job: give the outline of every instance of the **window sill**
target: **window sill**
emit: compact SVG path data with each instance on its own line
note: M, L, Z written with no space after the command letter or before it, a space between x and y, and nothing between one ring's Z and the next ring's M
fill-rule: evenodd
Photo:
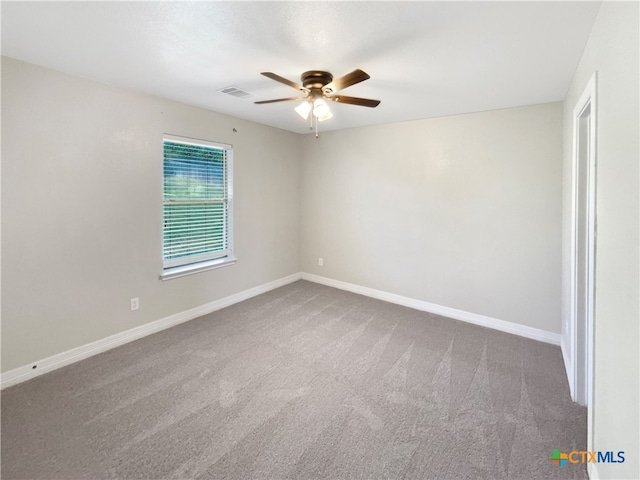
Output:
M237 260L235 257L226 257L177 267L166 268L161 274L159 278L164 281L198 273L235 264Z

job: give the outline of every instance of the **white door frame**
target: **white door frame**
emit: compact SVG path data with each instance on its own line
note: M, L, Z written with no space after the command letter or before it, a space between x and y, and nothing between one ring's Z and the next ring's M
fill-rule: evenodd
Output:
M596 96L597 76L594 72L573 111L572 194L571 225L571 274L570 305L571 317L570 334L572 371L569 379L573 401L588 407L588 430L591 431L594 379L593 361L594 357L595 266L595 244L597 232L596 219L596 164L597 112ZM580 121L588 113L588 139L586 169L587 186L586 197L586 238L579 239L578 234L579 205L578 198L579 180L580 142L581 138ZM586 289L586 325L578 325L578 310L578 244L579 240L586 241ZM579 328L585 329L585 345L579 345ZM581 349L586 358L580 356Z

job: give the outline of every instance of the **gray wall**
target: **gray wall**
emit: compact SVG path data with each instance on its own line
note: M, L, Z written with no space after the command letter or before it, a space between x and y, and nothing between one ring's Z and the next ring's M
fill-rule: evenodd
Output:
M560 325L562 142L562 103L548 104L324 133L318 139L306 135L301 173L302 229L301 263L303 271L436 304L559 333ZM324 267L318 267L318 257L324 258Z
M177 103L116 88L5 58L2 63L2 370L8 370L283 277L299 272L299 229L298 174L300 139L298 135ZM162 138L163 132L233 144L235 160L235 251L239 261L233 266L163 282L157 278L162 269L161 237L162 199ZM130 298L140 297L140 311L130 312Z
M623 450L628 452L624 464L597 463L597 474L602 478L640 478L640 442L638 436L640 395L639 318L639 279L640 249L639 222L640 217L639 200L640 127L639 120L639 3L603 2L565 101L564 114L564 190L563 251L563 335L567 335L570 318L570 243L571 209L572 121L572 112L593 73L597 70L597 152L596 211L598 230L596 245L595 318L594 347L595 371L593 417L589 427L589 435L595 450Z
M296 272L300 270L444 306L559 333L560 329L562 105L557 103L325 133L317 140L164 100L92 82L9 59L3 59L3 306L3 367L5 371L87 343L189 309ZM161 269L161 139L164 132L234 144L235 156L235 241L237 265L164 282L157 280ZM129 312L129 298L140 297L140 311ZM317 257L324 257L325 267L317 266Z

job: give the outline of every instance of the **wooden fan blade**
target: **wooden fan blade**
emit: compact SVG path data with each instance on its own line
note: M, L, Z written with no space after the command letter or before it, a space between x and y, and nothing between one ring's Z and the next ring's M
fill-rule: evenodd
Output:
M303 86L289 80L274 73L270 72L261 72L262 75L267 77L271 79L289 86L297 90L301 91L305 91L305 88Z
M362 98L338 95L326 97L331 100L336 102L369 107L373 108L376 107L380 104L380 100L377 100Z
M307 97L290 97L288 98L284 98L269 100L261 101L257 101L253 103L257 104L265 104L281 102L288 101L296 101L307 100Z
M357 69L352 72L328 84L325 88L331 89L333 93L366 80L371 77L365 72L359 69Z

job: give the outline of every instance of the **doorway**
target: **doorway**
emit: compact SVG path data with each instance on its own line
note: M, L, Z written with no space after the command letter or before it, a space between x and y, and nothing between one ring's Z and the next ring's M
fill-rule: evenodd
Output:
M571 298L571 335L573 371L572 388L573 400L588 407L589 432L592 432L591 415L593 404L593 381L595 289L595 262L597 233L596 208L596 77L594 73L573 112L573 168L572 191Z

